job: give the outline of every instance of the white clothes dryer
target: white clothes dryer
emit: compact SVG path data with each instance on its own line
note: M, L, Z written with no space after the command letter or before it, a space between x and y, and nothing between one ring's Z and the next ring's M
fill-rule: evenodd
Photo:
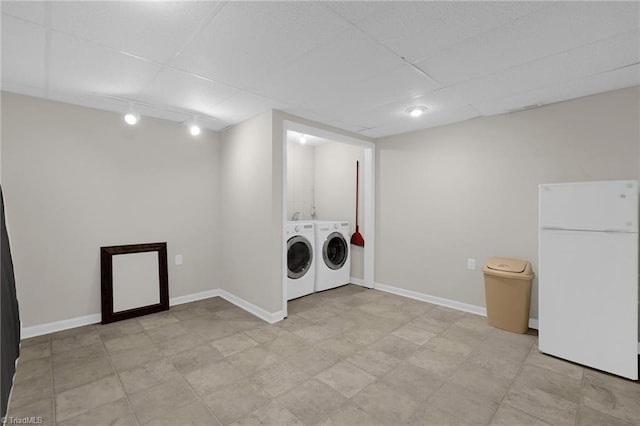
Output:
M351 258L350 239L350 225L348 222L336 221L315 221L315 236L316 240L315 251L317 255L316 266L316 278L315 291L321 291L341 286L350 283L350 262Z
M313 222L309 221L293 221L287 223L286 227L287 259L287 300L298 298L310 294L314 292L316 271L314 251L315 249L315 226Z

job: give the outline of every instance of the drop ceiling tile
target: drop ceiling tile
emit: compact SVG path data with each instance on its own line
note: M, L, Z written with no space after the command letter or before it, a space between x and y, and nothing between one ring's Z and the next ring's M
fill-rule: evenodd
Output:
M216 9L217 2L141 1L98 1L76 2L57 1L52 3L52 15L51 22L52 28L83 38L87 40L162 63L166 61L179 51L197 29L207 21Z
M218 104L212 107L213 111L213 116L221 122L227 125L242 122L261 114L272 109L285 110L289 105L251 93L239 90L236 94Z
M413 62L418 61L468 38L476 36L541 8L546 7L551 3L539 2L391 2L388 7L364 19L357 25L374 38L398 54Z
M46 88L45 54L46 50L46 33L44 27L15 18L3 14L1 32L2 37L1 61L2 81L3 85L11 83L38 88Z
M311 111L304 108L290 106L282 110L283 112L302 118L320 123L327 123L333 121L336 114L331 113L327 114L320 114L316 112Z
M349 22L356 24L362 21L366 18L376 13L380 14L390 7L391 2L385 1L327 1L322 3L323 5L329 8Z
M328 100L326 104L319 102L314 102L314 108L323 108L340 113L356 110L367 110L403 99L419 97L433 92L441 87L439 83L424 75L408 64L404 64L390 71L369 78L352 81L348 86L342 88L340 98Z
M60 92L56 91L49 91L47 98L53 101L86 107L100 110L112 112L116 114L123 114L129 106L121 101L98 96L90 94L78 93L69 93L65 91Z
M50 6L49 2L39 1L2 1L0 7L3 15L8 15L20 18L27 21L41 25L45 25L46 8Z
M228 127L228 123L226 123L220 120L203 118L204 119L198 119L198 123L200 127L214 131L221 131Z
M65 91L71 94L83 94L96 93L114 95L132 98L137 96L159 70L161 66L110 49L52 31L50 70L51 88L55 91Z
M388 125L392 123L398 124L412 128L414 122L417 124L428 122L430 117L438 116L449 110L453 110L460 109L466 106L456 93L448 89L441 89L421 96L402 99L382 106L378 106L368 109L345 111L341 111L337 114L339 119L353 125L358 125L365 128L374 128ZM406 112L407 108L414 105L426 106L428 109L428 113L416 120ZM316 112L329 114L330 110L325 111L320 109Z
M366 136L374 138L378 138L431 128L468 120L479 117L479 113L473 108L469 106L462 106L454 109L441 110L430 115L426 115L415 120L404 122L389 122L373 128L365 130L360 133Z
M400 67L404 62L383 47L373 41L359 30L354 29L343 33L332 41L288 64L285 68L273 73L267 78L256 83L254 91L264 96L282 100L302 108L339 103L358 95L358 87L362 82L384 74Z
M169 68L163 68L160 72L144 90L138 99L142 101L154 104L175 107L207 115L213 115L216 110L212 107L238 93L238 90L218 83Z
M416 64L434 78L445 85L450 85L497 72L507 68L608 38L639 27L638 4L623 3L571 2L563 2L541 9L492 31L460 43Z
M378 137L466 119L535 103L547 103L638 84L639 34L628 31L638 27L640 2L559 2L384 2L233 2L216 4L208 2L94 2L2 3L2 89L118 112L126 106L90 96L93 91L130 98L138 96L168 108L193 109L216 116L201 125L218 131L273 108L368 136ZM46 23L48 14L61 31L51 30L50 73L44 71L46 35L29 36L29 22ZM182 123L189 114L146 106L143 115ZM414 103L427 103L431 112L417 121L406 116L405 108ZM412 60L428 58L419 64L435 79L416 73L392 49ZM163 70L157 63L188 44L174 62L179 69ZM152 63L135 56L150 56ZM214 82L188 74L201 74ZM51 77L48 90L46 75Z
M340 120L333 120L325 123L329 126L340 129L357 134L362 132L368 129L361 126L352 124L351 123L347 123Z
M359 132L362 135L371 138L376 139L389 135L394 134L392 133L388 133L386 129L384 128L369 128ZM404 133L406 132L402 132L400 133Z
M513 111L528 105L544 105L618 89L640 85L640 65L636 64L631 66L586 77L578 80L521 93L517 95L475 104L474 107L486 115L493 115Z
M143 105L136 105L135 108L137 112L141 115L142 119L151 119L169 121L180 124L184 123L193 117L190 115L175 111L165 110L161 108L157 108ZM122 114L121 110L118 111ZM185 127L185 133L187 130Z
M640 61L640 32L636 30L629 32L595 43L587 45L565 52L547 57L481 78L453 86L453 90L469 103L473 104L501 98L532 90L569 82L613 69L629 65Z
M244 88L270 71L283 67L286 63L324 43L346 29L349 24L326 8L314 2L229 2L214 18L197 38L193 40L171 64L178 68L199 74L240 88Z

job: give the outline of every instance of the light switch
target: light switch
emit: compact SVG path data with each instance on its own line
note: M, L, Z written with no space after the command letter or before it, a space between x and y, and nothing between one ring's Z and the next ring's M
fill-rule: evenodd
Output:
M182 256L183 255L179 254L175 256L175 264L177 265L181 265L183 262Z

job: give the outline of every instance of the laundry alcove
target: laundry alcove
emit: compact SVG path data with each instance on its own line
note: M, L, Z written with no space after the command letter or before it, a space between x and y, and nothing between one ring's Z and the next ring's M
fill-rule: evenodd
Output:
M361 231L365 236L367 243L364 247L351 246L352 252L352 265L351 283L373 288L374 254L374 168L375 148L374 143L324 129L317 128L286 120L283 129L283 227L290 220L330 220L349 221L351 232L355 231L355 221L356 161L360 161L360 197L359 204ZM286 277L286 242L283 237L283 277ZM284 307L286 305L286 286L283 282Z

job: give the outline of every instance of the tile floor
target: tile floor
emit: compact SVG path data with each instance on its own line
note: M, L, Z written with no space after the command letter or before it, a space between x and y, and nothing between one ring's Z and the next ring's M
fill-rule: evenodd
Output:
M640 424L640 383L621 379L538 353L536 336L515 334L487 327L485 318L378 291L351 285L291 301L288 319L271 326L218 297L174 307L170 311L108 325L94 325L24 340L9 412L14 418L42 417L43 424L64 426L79 425L355 425L623 425Z

